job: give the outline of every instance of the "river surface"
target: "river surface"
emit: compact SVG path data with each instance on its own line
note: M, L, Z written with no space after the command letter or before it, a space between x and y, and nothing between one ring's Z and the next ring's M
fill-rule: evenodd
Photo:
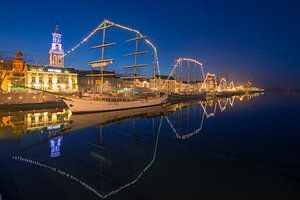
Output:
M300 199L300 94L267 93L260 95L244 96L204 101L185 102L169 105L115 112L80 115L72 115L69 110L58 109L24 112L0 113L0 199L57 199L129 199L133 200L150 199L288 199Z

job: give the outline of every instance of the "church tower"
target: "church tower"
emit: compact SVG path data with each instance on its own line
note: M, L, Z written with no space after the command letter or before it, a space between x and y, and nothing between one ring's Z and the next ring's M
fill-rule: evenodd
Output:
M64 53L61 42L61 37L62 35L60 34L58 25L56 25L55 31L56 32L52 33L53 38L52 41L52 45L49 53L50 57L50 66L57 67L64 67Z
M12 60L12 68L14 72L19 73L23 73L25 68L25 61L23 59L23 54L21 52L20 48L18 48L15 59Z

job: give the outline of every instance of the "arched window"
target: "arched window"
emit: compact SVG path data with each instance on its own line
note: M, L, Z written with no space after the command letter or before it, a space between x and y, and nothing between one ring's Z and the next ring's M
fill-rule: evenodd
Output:
M56 65L57 65L57 56L55 54L53 57L53 64Z
M60 67L61 63L61 56L58 56L58 64Z

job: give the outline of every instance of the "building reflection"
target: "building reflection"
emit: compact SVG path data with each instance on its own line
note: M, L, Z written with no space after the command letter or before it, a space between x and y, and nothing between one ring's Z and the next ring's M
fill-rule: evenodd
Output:
M104 126L111 124L115 124L128 119L132 119L132 137L137 138L134 127L134 118L138 117L147 118L153 118L159 116L165 116L168 123L178 139L186 139L198 133L202 130L203 123L206 118L214 117L218 111L223 112L229 107L232 107L236 100L242 101L249 100L259 95L258 93L239 96L235 96L228 98L213 98L202 101L192 101L180 102L163 106L156 106L148 108L143 108L131 109L129 113L127 110L111 112L87 114L85 115L72 115L71 111L64 109L53 109L37 111L0 113L0 142L8 141L10 142L14 141L20 144L22 138L29 134L37 134L38 136L36 142L38 143L45 140L50 140L51 151L55 147L58 151L61 145L62 139L53 139L60 135L93 126ZM51 153L52 157L57 157L53 155L57 155Z
M59 157L61 155L60 150L62 144L63 136L59 136L57 137L56 137L52 139L51 138L49 142L50 144L50 148L51 150L50 157L53 158Z
M202 131L205 121L216 116L240 101L251 99L253 96L247 96L241 97L235 97L218 99L210 99L206 101L201 101L183 102L162 106L148 108L132 109L130 112L126 111L120 111L104 113L98 113L82 115L72 115L66 111L56 112L56 123L52 122L54 118L44 117L44 120L36 120L35 116L44 116L43 114L37 115L27 113L24 118L22 126L24 130L34 130L43 130L43 134L47 133L47 139L38 142L21 148L14 154L13 159L19 161L26 162L31 165L35 165L46 170L51 170L63 177L77 183L98 197L105 199L137 183L142 176L147 173L155 161L157 154L162 122L165 122L170 131L165 134L175 134L176 139L191 139ZM63 134L66 134L93 126L93 137L87 137L84 141L80 139L73 141L76 146L76 158L68 159L69 169L53 163L53 158L58 158L63 159L66 153L61 152L63 139L67 141L67 137L63 138ZM18 154L45 142L49 141L51 158L47 163L28 159ZM24 119L31 115L31 123ZM81 173L90 178L83 178ZM76 170L70 166L76 165ZM81 134L87 134L87 132L82 131ZM82 164L77 164L79 159ZM48 116L53 115L48 112Z
M118 122L130 118L139 117L148 118L152 118L156 116L167 115L177 115L177 120L185 119L185 121L191 121L190 117L202 115L203 111L206 118L213 117L218 110L222 112L228 108L228 106L232 107L237 98L239 101L249 100L261 94L258 93L253 93L255 94L250 94L238 96L234 96L229 98L214 98L203 101L190 101L180 102L163 106L156 106L148 108L140 108L128 110L80 115L72 115L71 111L66 109L52 109L36 111L16 112L0 112L0 139L10 135L12 137L21 137L28 134L40 132L48 134L49 138L55 136L62 131L72 131L96 125L105 125ZM201 109L197 108L201 106Z
M51 135L56 134L58 130L64 126L69 120L71 116L71 112L69 110L61 109L62 110L54 109L49 110L39 111L18 112L0 113L0 119L1 121L0 126L0 130L4 128L8 128L10 134L20 136L39 131L47 131Z
M47 110L26 112L4 113L0 113L0 118L1 122L0 127L0 142L16 142L19 149L18 150L26 149L28 146L23 146L23 141L27 135L32 134L39 136L35 138L33 144L28 145L31 146L35 146L49 140L50 150L50 157L53 158L59 157L61 155L60 150L62 143L63 136L60 134L63 134L62 130L68 125L71 116L71 112L69 110L61 109L53 109Z
M227 98L214 98L208 99L204 101L200 101L184 102L176 104L170 106L171 113L168 114L165 118L170 127L172 131L175 135L177 139L187 139L197 134L202 131L204 120L210 118L215 117L218 112L223 112L229 107L233 107L236 100L237 99L241 101L249 100L260 95L260 93L256 93L254 94L247 94L238 96L234 96Z

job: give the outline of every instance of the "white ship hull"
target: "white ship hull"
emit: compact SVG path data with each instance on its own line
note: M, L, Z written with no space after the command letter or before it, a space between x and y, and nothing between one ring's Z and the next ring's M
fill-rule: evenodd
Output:
M63 100L74 114L79 113L85 113L98 112L111 111L129 109L142 107L146 107L150 106L159 105L165 102L167 98L167 96L163 96L163 97L147 100L140 100L124 102L111 102L92 100L83 99L75 98L63 98Z

